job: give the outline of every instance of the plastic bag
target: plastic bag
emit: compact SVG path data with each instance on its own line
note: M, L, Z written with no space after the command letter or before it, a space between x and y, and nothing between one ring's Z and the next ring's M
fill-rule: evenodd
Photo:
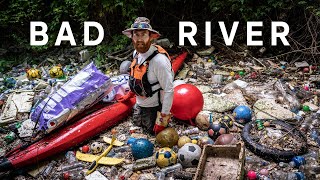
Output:
M112 90L112 86L111 79L99 71L92 62L89 64L70 80L63 85L60 89L52 93L38 105L32 113L31 118L34 122L38 122L39 126L38 130L48 133L70 120L74 116L92 106L99 101Z
M126 94L130 91L130 88L128 83L129 79L129 75L125 74L121 74L123 75L116 76L111 78L112 84L113 82L114 87L110 93L103 99L103 102L111 102L117 100L121 97Z

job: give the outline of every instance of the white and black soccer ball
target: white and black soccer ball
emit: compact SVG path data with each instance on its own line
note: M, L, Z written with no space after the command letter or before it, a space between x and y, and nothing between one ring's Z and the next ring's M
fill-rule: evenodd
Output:
M99 142L95 142L91 144L90 149L91 149L93 154L97 154L102 152L103 148L103 144Z
M179 149L178 154L178 159L181 164L185 167L193 167L197 166L201 155L201 148L196 144L191 143L187 143Z

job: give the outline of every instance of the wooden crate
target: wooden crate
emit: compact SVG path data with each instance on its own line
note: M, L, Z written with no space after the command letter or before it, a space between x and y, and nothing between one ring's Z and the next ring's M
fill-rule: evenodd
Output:
M242 180L244 176L244 165L245 153L244 146L241 142L236 145L205 145L204 149L201 155L199 164L198 165L196 174L193 180Z

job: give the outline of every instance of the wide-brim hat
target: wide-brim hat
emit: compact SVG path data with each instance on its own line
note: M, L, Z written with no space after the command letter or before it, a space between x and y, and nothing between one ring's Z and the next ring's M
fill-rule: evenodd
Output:
M130 38L132 38L132 31L135 30L148 30L152 33L152 37L155 38L155 39L160 37L160 33L158 31L154 30L150 24L150 20L148 18L144 17L137 17L134 22L131 26L131 27L121 32L125 35Z

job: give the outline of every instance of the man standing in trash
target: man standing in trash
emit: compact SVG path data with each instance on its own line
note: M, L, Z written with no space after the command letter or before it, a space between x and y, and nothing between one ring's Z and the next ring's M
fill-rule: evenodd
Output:
M138 17L129 29L124 30L122 33L131 39L135 50L133 54L134 59L133 60L130 67L130 78L129 83L131 91L124 99L135 94L137 102L134 107L133 120L134 125L142 127L148 133L153 135L157 131L155 128L155 122L158 116L162 116L158 118L167 119L170 115L170 111L173 100L173 79L174 77L170 61L168 55L165 50L158 46L152 45L152 41L159 38L160 34L151 27L149 19L144 17Z

